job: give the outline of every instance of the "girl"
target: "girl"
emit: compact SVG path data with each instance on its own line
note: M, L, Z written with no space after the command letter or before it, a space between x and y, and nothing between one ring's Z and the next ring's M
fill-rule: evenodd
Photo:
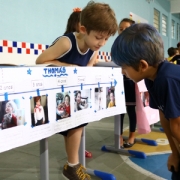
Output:
M129 133L129 137L127 141L123 145L123 136L122 138L123 130L123 123L124 115L126 114L121 114L121 137L120 135L121 148L128 148L133 146L134 144L135 135L136 123L136 114L135 107L136 103L135 94L135 83L131 80L125 76L124 77L124 81L125 97L127 109L127 111L129 118L129 129L130 127ZM120 23L119 25L118 32L120 34L127 28L131 26L131 25L135 23L133 20L126 18L124 18Z

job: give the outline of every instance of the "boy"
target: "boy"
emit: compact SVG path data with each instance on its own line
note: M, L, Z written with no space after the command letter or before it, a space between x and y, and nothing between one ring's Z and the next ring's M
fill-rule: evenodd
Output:
M51 63L56 64L60 66L92 66L96 60L97 56L97 52L106 42L110 36L115 34L117 30L117 23L114 12L108 4L90 2L81 12L79 33L70 33L60 37L55 40L52 45L39 56L36 61L37 64L47 63ZM78 152L80 144L81 136L83 127L88 124L85 124L61 133L64 135L66 151L67 153L68 161L64 167L63 172L63 178L71 180L86 180L91 178L84 172L84 169L79 162Z
M172 58L176 57L174 56L179 55L179 52L177 48L171 47L170 47L167 52L168 52L169 57L166 59L170 62L173 62L175 64L177 64L177 62ZM171 60L173 59L173 61ZM174 62L174 61L175 61L176 62Z
M111 50L112 60L118 65L122 67L122 73L135 82L139 82L143 79L145 79L146 86L149 92L150 96L150 107L157 109L159 109L160 116L160 120L170 144L172 154L169 156L167 165L169 170L173 169L177 172L179 164L180 159L179 155L180 133L180 66L177 66L164 60L164 51L163 42L160 35L154 27L148 24L141 23L133 25L122 32L122 34L118 36L113 45ZM173 173L172 177L177 174L177 173Z

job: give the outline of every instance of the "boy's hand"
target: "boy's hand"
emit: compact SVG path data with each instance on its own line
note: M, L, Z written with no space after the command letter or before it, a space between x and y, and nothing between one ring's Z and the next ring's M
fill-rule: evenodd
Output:
M170 154L170 156L168 158L167 167L168 165L168 170L171 171L172 171L172 166L173 166L175 171L178 172L179 161L179 157L176 156L172 154Z

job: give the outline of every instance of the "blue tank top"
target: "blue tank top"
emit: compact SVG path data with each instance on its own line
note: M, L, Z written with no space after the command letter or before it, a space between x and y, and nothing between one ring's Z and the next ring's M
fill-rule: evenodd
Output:
M76 41L76 38L74 33L70 33L59 37L53 42L51 46L53 46L59 39L60 38L64 36L68 38L70 41L72 46L71 47L68 51L56 59L59 60L61 62L70 63L68 64L73 64L81 66L87 66L87 65L89 61L93 55L94 51L93 51L89 49L84 53L82 53L79 49L78 45Z

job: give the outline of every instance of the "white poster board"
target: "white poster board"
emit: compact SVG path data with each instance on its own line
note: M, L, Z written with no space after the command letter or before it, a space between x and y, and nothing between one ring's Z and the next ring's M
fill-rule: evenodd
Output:
M99 120L105 117L126 113L123 80L120 68L116 68L108 67L104 68L96 67L43 67L37 66L39 67L1 67L0 70L0 151L1 152L20 146L48 137L56 133L72 128L81 124Z

